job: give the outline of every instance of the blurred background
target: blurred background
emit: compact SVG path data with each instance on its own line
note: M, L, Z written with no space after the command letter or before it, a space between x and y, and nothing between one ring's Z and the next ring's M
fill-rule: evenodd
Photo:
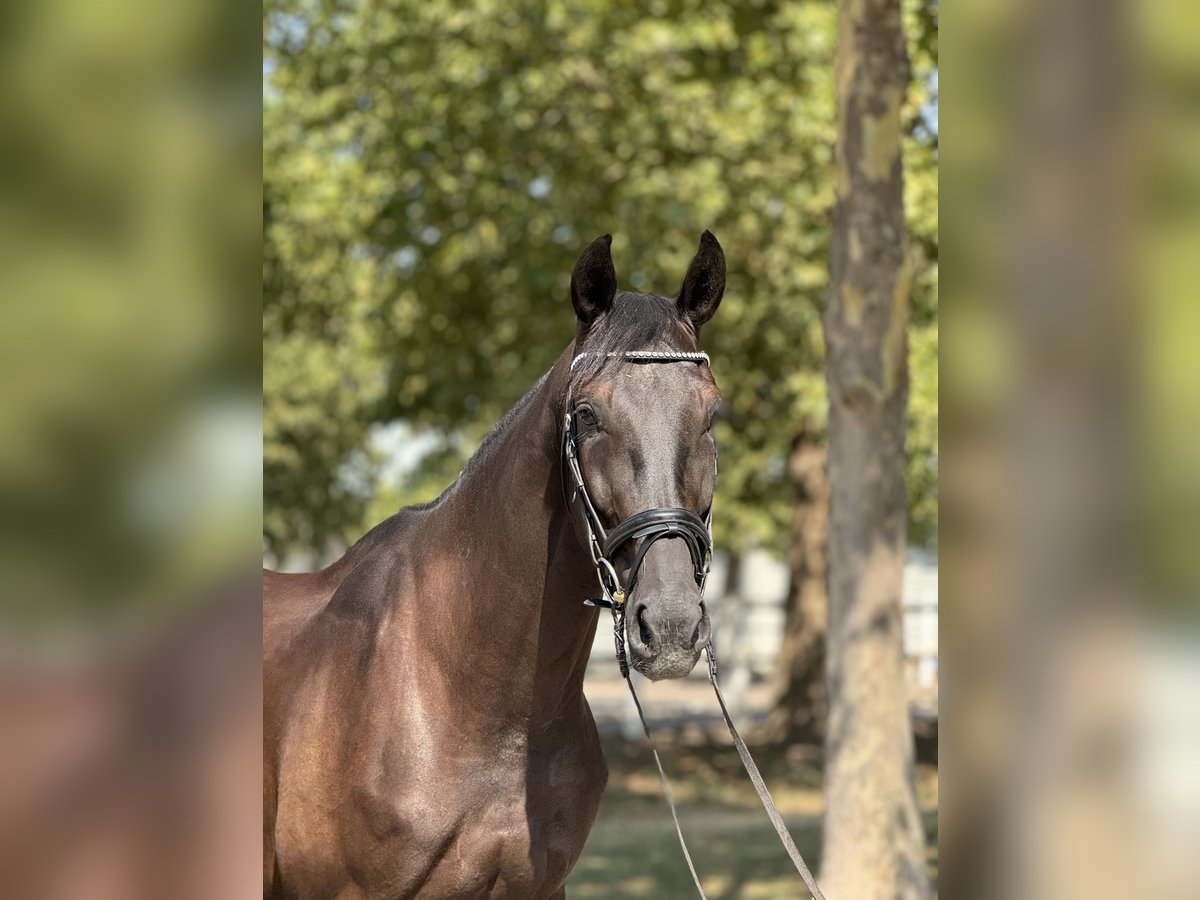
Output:
M1100 4L1060 0L1047 3L967 3L948 18L950 67L957 73L945 98L956 119L941 210L952 302L943 308L941 536L943 653L941 759L947 789L941 806L941 887L950 897L1192 897L1200 878L1195 848L1200 841L1200 534L1200 173L1200 9L1174 0Z
M721 455L714 526L719 555L709 592L728 689L755 746L772 757L771 777L803 847L813 859L820 821L820 748L825 726L824 632L828 488L825 472L827 406L821 321L830 284L831 208L834 202L836 4L828 2L382 2L363 5L269 0L264 18L264 552L268 567L297 572L320 568L403 504L434 499L451 482L491 426L545 372L575 335L568 276L584 244L609 232L620 287L674 296L704 228L720 239L729 265L726 299L703 339L725 402L715 434ZM901 112L912 291L907 469L909 532L905 629L914 718L925 740L921 780L927 829L932 835L936 811L938 445L938 140L936 3L914 0L903 5L912 80ZM798 885L725 735L701 666L686 682L645 687L684 800L683 818L713 897L792 897ZM586 688L615 762L610 791L572 885L577 896L684 897L693 889L613 655L611 627L602 619Z
M258 13L234 3L183 2L167 9L141 0L5 3L0 19L0 878L5 896L31 898L235 897L258 884L261 856L260 614L256 571L260 554L260 214Z

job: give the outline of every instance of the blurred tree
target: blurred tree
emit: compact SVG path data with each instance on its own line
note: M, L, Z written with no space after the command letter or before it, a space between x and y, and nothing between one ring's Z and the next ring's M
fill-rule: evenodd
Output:
M901 587L907 541L905 437L909 363L908 346L912 269L904 207L903 106L910 75L901 0L844 1L839 4L837 194L831 250L831 285L825 320L829 414L830 551L827 656L829 719L827 732L822 882L831 897L922 900L931 896L913 780L913 740L909 721L903 650Z

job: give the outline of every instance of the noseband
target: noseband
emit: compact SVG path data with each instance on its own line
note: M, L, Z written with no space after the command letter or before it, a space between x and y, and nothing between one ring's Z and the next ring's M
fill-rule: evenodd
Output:
M690 510L674 507L646 509L622 521L609 532L604 527L587 490L580 466L573 411L568 397L563 427L563 469L568 481L567 488L570 505L580 511L579 517L602 592L602 598L585 601L588 605L611 607L617 619L623 619L623 605L627 595L634 587L642 564L651 547L660 539L679 538L685 542L693 563L693 575L702 593L711 562L712 550L711 522L712 503L703 517ZM706 353L680 351L628 351L608 356L649 363L683 361L710 362ZM624 580L619 576L614 562L623 548L634 540L638 542ZM624 674L626 670L622 622L617 622L618 657ZM581 353L572 360L572 367L588 354Z

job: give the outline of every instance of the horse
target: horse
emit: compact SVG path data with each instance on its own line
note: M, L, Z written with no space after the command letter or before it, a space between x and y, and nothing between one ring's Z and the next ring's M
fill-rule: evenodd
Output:
M543 900L566 897L564 886L592 828L607 781L607 767L582 684L600 613L588 601L600 570L603 594L623 604L622 639L631 667L652 680L683 677L692 671L711 635L696 555L706 552L696 526L711 509L717 456L711 429L721 396L699 346L700 329L716 312L725 288L725 258L718 240L705 230L676 298L618 290L609 234L592 241L580 254L570 279L576 334L553 366L496 426L451 486L434 502L401 510L368 532L328 569L303 575L264 571L264 897L277 898L511 898ZM653 521L604 552L592 528L615 529L640 515ZM586 481L589 516L579 515L579 491L571 489L564 445Z

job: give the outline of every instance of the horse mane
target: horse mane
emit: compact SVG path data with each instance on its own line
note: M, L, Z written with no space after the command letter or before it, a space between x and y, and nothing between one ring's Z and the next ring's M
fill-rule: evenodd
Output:
M460 474L460 478L468 474L480 465L483 460L489 456L492 448L500 439L541 388L549 376L548 371L510 408L485 436L476 450L466 462Z
M436 497L428 501L406 505L390 516L372 527L348 548L342 559L358 556L392 537L398 528L402 527L405 518L408 514L430 510L439 506L459 484L465 475L477 467L508 428L530 401L547 377L547 373L495 424L466 463L458 476Z

